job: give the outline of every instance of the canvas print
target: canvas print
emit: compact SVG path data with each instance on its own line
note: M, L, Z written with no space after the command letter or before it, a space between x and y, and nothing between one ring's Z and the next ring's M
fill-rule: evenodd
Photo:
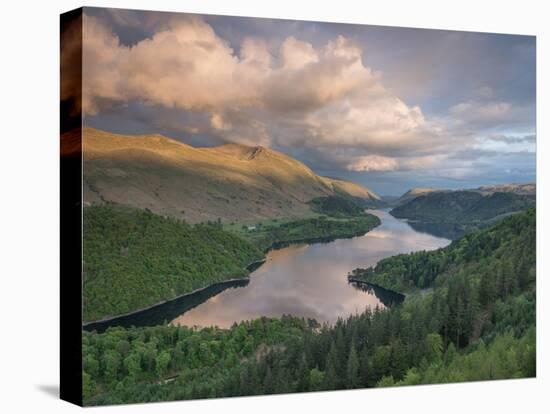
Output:
M78 290L61 294L81 300L81 308L61 312L76 320L75 346L70 353L78 368L82 403L88 406L534 377L536 373L535 321L536 287L536 132L535 37L530 36L100 8L83 8L61 19L62 182L79 188L71 207L76 225L65 230L79 233L73 249L82 273L69 275Z

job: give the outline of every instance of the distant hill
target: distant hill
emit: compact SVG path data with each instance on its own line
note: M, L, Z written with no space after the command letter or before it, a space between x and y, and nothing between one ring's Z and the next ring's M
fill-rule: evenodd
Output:
M417 188L412 188L396 199L392 200L391 203L396 206L403 204L413 199L422 195L434 192L441 191L446 191L434 188L427 188L415 187Z
M424 194L410 200L394 208L390 213L396 217L403 218L426 225L428 223L433 224L458 225L461 227L453 228L456 237L469 229L483 225L509 214L534 206L535 202L533 198L510 192L492 192L483 193L479 191L466 190L462 191L440 191Z
M485 194L486 193L505 192L512 193L520 195L536 197L536 183L529 183L521 184L511 183L509 184L505 184L485 186L480 187L475 190Z
M522 183L524 184L511 183L507 184L503 184L482 186L474 189L454 190L455 191L471 191L480 193L484 195L492 194L498 192L511 193L531 197L536 197L536 183ZM422 195L434 192L452 192L453 190L444 189L416 187L417 188L412 188L396 199L383 197L386 202L394 206L397 206L405 203L413 199Z
M253 147L236 144L228 144L211 148L194 147L159 135L132 136L120 135L85 127L83 131L84 172L84 200L86 204L103 203L108 201L140 208L147 208L156 213L181 218L193 223L220 218L227 220L253 220L276 217L302 217L312 214L308 201L316 197L344 195L366 202L377 202L380 198L368 189L357 184L339 179L318 176L304 164L282 153L261 146Z
M373 203L381 202L382 198L367 188L359 184L349 181L344 180L340 178L328 177L322 177L322 179L330 185L336 194L347 196L362 200L369 201Z

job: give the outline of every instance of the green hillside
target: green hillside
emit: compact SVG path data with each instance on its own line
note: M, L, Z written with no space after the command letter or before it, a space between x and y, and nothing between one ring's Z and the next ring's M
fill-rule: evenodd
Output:
M356 269L352 272L352 276L394 291L410 292L429 287L441 287L446 286L460 276L467 277L478 288L483 297L485 288L496 288L505 290L524 289L534 282L535 244L535 209L531 209L506 218L489 228L472 232L453 242L447 247L428 252L417 252L395 256L381 260L374 268ZM492 294L485 302L490 302Z
M317 197L311 200L310 203L312 210L318 213L335 217L356 216L364 214L364 208L360 207L357 203L347 198L339 196L329 196L325 197Z
M508 192L498 192L485 194L475 191L438 191L421 195L398 206L390 211L393 216L410 220L414 222L450 224L456 225L466 231L485 224L504 215L517 212L535 205L535 200L531 197Z
M242 239L222 230L219 224L201 224L192 226L180 220L156 215L146 210L136 210L120 206L104 205L84 208L83 235L84 275L83 298L84 320L89 321L125 313L160 302L211 284L231 278L245 278L248 274L247 265L263 257L263 253Z
M529 377L536 376L535 229L535 211L531 209L505 219L494 226L471 234L438 251L398 256L385 260L371 272L356 271L354 275L390 288L416 291L423 286L422 294L410 294L403 304L383 310L368 311L338 322L333 326L318 327L314 321L288 317L277 319L263 318L238 324L229 329L207 328L199 330L172 326L127 329L113 328L102 334L84 332L84 400L86 405L94 405L295 392Z

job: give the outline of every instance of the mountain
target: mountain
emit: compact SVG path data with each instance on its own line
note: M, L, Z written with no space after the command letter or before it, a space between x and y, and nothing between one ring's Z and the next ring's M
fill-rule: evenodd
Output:
M329 177L321 177L333 190L335 194L343 195L357 199L367 201L375 204L382 201L381 197L376 194L367 188L356 183L344 180L339 178Z
M199 222L221 218L225 220L253 220L276 217L304 217L312 213L308 202L316 197L344 195L366 201L378 202L379 197L365 187L344 180L319 176L301 162L280 152L260 146L254 147L237 144L227 144L216 147L195 147L158 135L127 136L115 134L90 128L83 128L84 177L84 200L86 204L112 202L139 208L147 208L156 213L185 219L190 222Z
M460 191L441 191L426 193L410 200L394 208L390 213L395 217L408 219L424 228L428 231L436 225L443 225L446 232L450 232L450 237L454 238L473 228L485 225L505 216L525 209L534 206L535 202L533 198L511 192L489 192L483 193L479 191L462 190Z
M499 192L505 192L512 193L525 196L536 197L536 183L527 183L521 184L512 183L508 184L493 185L485 186L481 186L475 190L485 194Z
M461 190L454 190L457 191L472 191L481 193L483 195L489 195L497 192L512 193L524 196L535 197L536 195L536 183L524 183L520 184L516 183L509 183L503 184L481 186L477 188ZM440 189L434 188L429 188L415 187L417 188L412 188L395 200L389 198L386 200L394 205L399 205L411 200L421 195L433 192L452 192L453 190Z
M417 188L412 188L392 202L393 205L400 205L405 203L421 195L422 195L434 192L443 191L447 191L433 188L429 188L415 187Z

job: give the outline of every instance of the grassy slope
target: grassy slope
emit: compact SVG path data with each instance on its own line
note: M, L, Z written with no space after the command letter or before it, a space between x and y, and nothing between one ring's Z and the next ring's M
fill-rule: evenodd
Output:
M302 218L311 213L307 202L313 198L343 192L353 197L377 199L375 195L365 188L345 181L318 176L304 164L284 154L267 148L230 144L212 148L197 148L158 135L146 136L126 136L85 128L83 134L85 202L110 201L139 208L148 208L157 213L184 219L189 222L198 222L220 218L226 221L258 220L276 217Z
M404 204L417 197L434 192L444 191L446 190L441 190L434 188L415 187L417 188L412 188L403 194L392 203L396 206Z
M239 238L212 225L190 225L172 218L165 218L146 211L107 205L84 208L84 287L83 292L84 320L88 321L121 314L154 304L211 284L231 278L242 278L248 275L246 266L264 255L255 247Z

